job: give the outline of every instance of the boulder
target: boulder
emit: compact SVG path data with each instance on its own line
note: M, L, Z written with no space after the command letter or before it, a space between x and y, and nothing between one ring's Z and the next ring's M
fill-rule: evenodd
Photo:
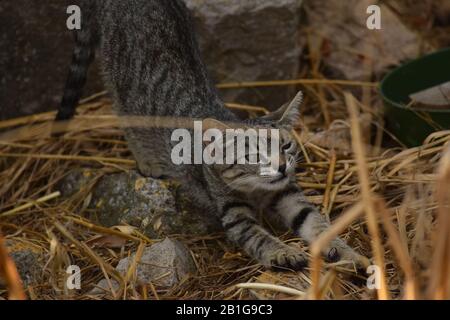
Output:
M299 43L300 21L300 10L304 0L227 0L184 0L193 13L201 48L209 70L217 83L295 79L298 75L301 50ZM226 102L233 102L256 105L266 106L272 109L277 108L288 101L294 93L291 88L275 88L229 89L220 91Z
M157 237L157 232L166 229L168 224L173 225L176 221L178 214L175 205L175 200L169 189L169 185L161 180L147 179L139 176L135 171L128 173L120 173L108 175L102 178L95 187L90 207L95 208L95 213L98 219L101 224L108 227L125 223L137 227L145 233L153 237Z
M145 248L136 268L134 282L141 285L145 285L151 283L157 287L164 288L168 288L172 287L187 277L196 273L196 268L189 251L180 241L167 238L163 241L157 243ZM126 275L130 266L136 258L135 253L130 256L119 261L116 270L123 275ZM106 279L100 281L95 289L90 292L93 294L98 294L108 290L108 285ZM118 283L114 280L111 281L114 288L118 288Z
M450 2L446 0L437 0L433 1L433 11L436 17L437 23L438 23L443 26L450 26Z
M9 252L9 255L14 262L23 283L24 287L28 287L30 285L34 285L39 282L39 278L42 274L43 263L42 258L42 253L35 249L18 242L10 240L6 240L6 245Z
M418 34L406 27L396 14L391 11L388 6L380 4L381 12L381 30L370 30L367 26L368 17L367 9L374 1L349 0L345 1L311 0L306 2L305 7L309 28L311 32L312 53L320 57L333 77L352 80L371 80L371 75L381 76L391 67L405 61L418 57L421 51L422 42Z
M203 54L214 79L219 82L290 79L297 76L300 49L297 43L300 26L298 10L303 0L185 0L194 15ZM0 79L0 120L54 109L59 105L70 63L73 47L73 32L66 28L66 10L69 5L79 4L79 0L47 0L44 4L38 1L17 0L15 1L0 1L0 14L2 18L2 32L0 36ZM278 107L287 101L291 94L287 88L264 89L223 90L224 100L258 105ZM100 91L104 88L98 61L89 73L85 96Z
M0 14L2 22L2 31L0 35L0 106L0 120L47 111L56 108L60 101L69 67L74 43L72 32L67 29L66 24L67 15L66 10L69 5L79 3L79 0L48 0L44 2L24 0L16 0L12 1L0 1ZM99 71L99 66L97 62L90 72L85 94L90 95L103 89L103 83Z
M89 169L77 169L71 171L58 185L57 187L61 193L62 196L67 198L72 196L78 192L88 187L93 177L93 171Z
M88 196L89 202L86 206L93 212L92 219L107 227L126 224L136 227L143 233L152 238L158 238L162 236L174 234L183 234L202 235L221 230L220 222L214 215L205 213L197 209L191 201L178 191L177 185L170 181L142 177L135 171L105 175L95 185L90 196ZM79 188L85 187L91 181L86 177L91 177L90 170L73 171L62 182L59 187L63 195L72 195Z

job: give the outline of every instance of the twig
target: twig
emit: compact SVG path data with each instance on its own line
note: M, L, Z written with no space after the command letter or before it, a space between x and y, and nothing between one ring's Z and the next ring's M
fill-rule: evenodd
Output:
M10 210L2 213L0 213L0 217L3 218L5 217L14 215L22 211L32 207L41 203L43 203L56 198L60 196L60 192L58 191L56 192L55 192L40 198L35 201L30 202Z
M335 150L333 149L330 153L330 166L327 175L326 185L323 202L323 211L325 214L330 211L328 210L330 202L330 195L331 189L333 185L334 176L335 172L336 162L337 159ZM327 214L327 218L329 221L329 217Z
M28 154L6 153L0 153L0 157L19 158L29 158L40 159L55 160L78 161L102 162L116 163L130 165L134 166L137 163L133 160L123 159L102 157L88 156L63 155L41 154Z
M299 79L295 80L290 80L268 81L240 82L218 84L216 88L223 89L249 88L254 87L272 87L277 86L300 85L330 85L330 84L347 86L370 87L377 87L379 83L370 82L356 81L340 80L318 79Z
M279 292L302 297L305 295L305 292L300 291L296 289L286 287L278 285L261 283L243 283L235 285L237 288L248 289L267 290Z

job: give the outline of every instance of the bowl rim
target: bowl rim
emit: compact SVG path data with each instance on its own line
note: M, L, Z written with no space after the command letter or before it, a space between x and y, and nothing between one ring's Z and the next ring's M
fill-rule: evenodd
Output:
M450 114L450 109L437 109L421 108L420 110L416 110L409 108L408 109L404 103L396 102L389 98L385 91L386 83L389 79L402 70L407 68L421 60L432 58L433 56L440 55L448 52L450 57L450 47L448 47L426 55L408 62L396 68L390 72L384 77L379 86L380 93L385 101L386 102L393 106L406 111L418 111L437 114Z

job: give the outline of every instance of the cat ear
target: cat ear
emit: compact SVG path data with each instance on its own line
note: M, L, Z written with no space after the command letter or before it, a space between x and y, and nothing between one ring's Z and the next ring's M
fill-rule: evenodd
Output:
M299 120L300 114L300 107L303 101L303 92L300 90L291 102L284 105L276 111L269 114L263 117L263 119L271 120L276 121L279 125L292 126Z

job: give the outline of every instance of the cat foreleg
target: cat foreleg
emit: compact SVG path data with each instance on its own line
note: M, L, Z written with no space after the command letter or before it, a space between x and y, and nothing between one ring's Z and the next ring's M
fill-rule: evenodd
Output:
M258 261L265 266L274 268L299 270L306 266L307 262L306 255L301 251L284 243L279 239L271 235L261 226L257 222L253 215L252 208L244 203L232 203L224 206L223 210L222 223L228 237L232 241L244 249L247 254Z
M296 186L291 187L275 196L272 202L272 206L281 217L287 227L291 228L295 234L310 244L316 240L322 232L326 231L330 226L327 220L319 211L316 206L307 201L300 188ZM340 238L335 238L324 248L322 252L329 262L344 260L354 263L359 267L367 265L367 259L358 254Z

